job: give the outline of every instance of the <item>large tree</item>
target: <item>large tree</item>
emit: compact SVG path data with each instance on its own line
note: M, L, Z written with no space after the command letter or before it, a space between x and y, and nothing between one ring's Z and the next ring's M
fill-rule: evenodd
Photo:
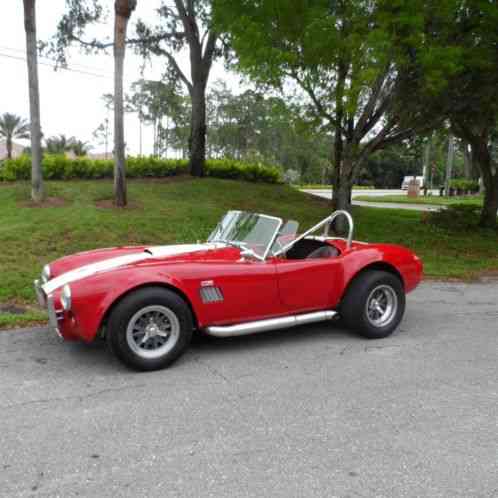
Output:
M221 52L219 45L219 36L212 22L211 0L174 0L172 6L164 4L158 10L160 21L153 26L146 25L143 21L137 24L137 31L140 41L136 45L141 53L146 56L150 54L164 56L174 74L187 88L191 101L191 114L189 147L190 157L190 173L194 176L203 176L206 156L206 137L207 131L206 108L206 90L212 66L214 60ZM178 63L177 56L186 47L188 48L190 67L190 75L184 72Z
M190 173L194 176L203 176L206 154L206 90L213 62L216 57L222 53L218 34L212 23L211 0L174 0L171 5L164 3L157 10L157 22L149 25L140 20L136 25L137 36L127 39L126 44L135 46L138 52L145 57L153 55L166 57L168 68L185 86L188 91L191 103L190 135L189 139ZM58 31L55 42L51 44L51 49L56 52L60 61L65 62L65 50L73 43L77 43L88 51L103 50L110 47L114 44L100 39L84 39L87 26L101 20L103 12L100 0L66 0L68 8L58 27ZM188 49L190 68L190 74L183 71L179 62L179 56L184 48Z
M428 123L419 121L416 111L409 116L396 110L394 96L398 90L403 73L401 69L402 55L397 47L400 39L409 39L417 29L416 3L362 0L263 0L257 3L240 0L215 0L215 18L220 30L226 31L239 59L241 67L257 80L283 90L297 85L312 106L316 121L334 136L330 154L334 168L333 185L333 202L335 209L350 209L351 189L356 175L372 153L410 137L418 130L426 127Z
M498 7L495 0L440 0L444 7L434 12L430 2L421 2L418 8L424 29L420 44L415 50L411 47L404 47L407 55L406 74L404 93L407 97L404 102L405 107L419 106L426 116L438 114L448 120L451 125L452 132L470 146L473 163L479 167L485 190L485 197L480 222L481 226L495 228L497 224L498 198L498 166L491 152L493 135L498 119ZM442 61L446 62L448 71L441 70Z
M455 25L461 27L462 35L460 40L464 62L460 71L450 80L449 91L453 98L449 110L452 127L456 134L470 145L473 162L479 166L485 190L484 204L481 214L480 225L484 227L497 228L498 200L498 164L492 154L492 138L498 119L498 7L496 3L485 0L469 0L460 4L464 14Z
M4 138L6 142L7 156L8 159L12 159L13 139L26 139L30 137L29 131L31 126L26 121L26 120L14 114L9 113L5 113L0 116L0 137Z
M24 0L24 21L26 40L26 48L29 86L30 116L30 126L31 148L32 165L31 180L32 187L31 192L31 197L34 202L42 202L44 194L43 187L42 164L41 134L40 111L39 86L38 73L37 50L36 17L36 9L35 0Z

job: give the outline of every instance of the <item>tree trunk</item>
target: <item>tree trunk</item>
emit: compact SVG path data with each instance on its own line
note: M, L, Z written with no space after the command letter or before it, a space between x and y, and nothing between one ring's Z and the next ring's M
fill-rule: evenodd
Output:
M37 55L36 17L35 0L24 0L24 19L26 39L27 63L28 69L30 112L30 124L31 146L32 161L31 184L32 184L31 197L34 202L41 202L44 196L43 185L42 168L41 163L42 159L39 91Z
M450 195L450 184L452 177L453 172L454 156L454 139L452 134L450 134L448 140L448 150L446 170L445 185L445 195L448 196Z
M481 212L480 225L481 227L497 229L498 201L498 173L497 169L493 167L492 161L486 137L482 139L477 143L472 143L472 152L473 160L478 163L481 171L485 191L483 207Z
M8 159L12 159L12 155L13 143L12 138L9 134L6 139L7 158Z
M464 163L464 175L465 179L470 180L471 180L473 175L472 174L473 169L472 164L472 159L471 154L469 151L469 143L464 140L463 139L462 144Z
M341 161L336 163L334 168L333 183L333 192L332 205L334 211L341 210L351 212L352 184L354 168L356 166L352 158L348 153L347 144L344 151L342 143L339 149L341 153L337 154L337 143L335 157ZM340 234L345 234L348 228L345 217L340 216L334 224L334 231Z
M189 167L191 176L201 177L204 176L204 170L206 155L206 134L207 130L206 121L206 112L205 83L196 83L192 89L192 109L191 130L189 142L190 156Z
M136 6L136 0L115 0L115 7L114 53L114 139L115 143L114 148L115 161L114 174L114 184L115 204L119 207L123 207L127 205L127 194L125 170L125 151L124 128L124 115L123 82L125 51L126 35L128 22L132 12Z

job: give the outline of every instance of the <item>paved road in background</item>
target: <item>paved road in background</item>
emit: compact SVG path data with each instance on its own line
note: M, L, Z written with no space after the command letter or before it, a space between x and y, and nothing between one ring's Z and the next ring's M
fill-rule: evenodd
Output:
M405 195L408 193L400 189L398 190L363 190L353 190L352 197L352 201L353 205L369 207L385 208L390 209L404 209L422 211L436 211L442 208L441 206L417 204L394 203L378 202L370 202L355 200L355 197L364 196L378 197L388 195ZM315 189L302 189L303 192L327 199L331 199L332 195L331 190ZM432 190L431 192L434 196L439 195L439 190Z
M205 340L194 345L170 370L140 375L126 370L110 356L102 345L64 344L44 329L0 333L0 497L56 496L131 497L401 497L496 498L498 494L498 383L498 284L459 284L427 283L408 298L407 316L395 336L379 341L366 341L336 326L320 325L228 340Z

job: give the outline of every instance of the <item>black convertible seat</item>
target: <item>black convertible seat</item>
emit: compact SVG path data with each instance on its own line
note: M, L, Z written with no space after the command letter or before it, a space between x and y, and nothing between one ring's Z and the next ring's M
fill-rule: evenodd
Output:
M336 247L331 245L326 242L319 240L306 238L299 241L286 253L287 259L328 258L340 256L340 252Z
M328 245L324 246L318 248L314 250L309 254L307 255L306 259L319 258L326 258L335 257L339 255L339 253L338 249L334 247L327 244Z

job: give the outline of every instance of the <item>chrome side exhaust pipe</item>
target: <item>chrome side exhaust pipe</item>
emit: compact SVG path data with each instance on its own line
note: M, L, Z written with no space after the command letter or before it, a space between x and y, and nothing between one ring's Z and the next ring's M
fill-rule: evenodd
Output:
M221 338L241 336L264 332L318 322L332 319L337 316L337 312L331 310L323 311L264 320L249 322L227 326L214 326L208 327L204 330L208 335Z

